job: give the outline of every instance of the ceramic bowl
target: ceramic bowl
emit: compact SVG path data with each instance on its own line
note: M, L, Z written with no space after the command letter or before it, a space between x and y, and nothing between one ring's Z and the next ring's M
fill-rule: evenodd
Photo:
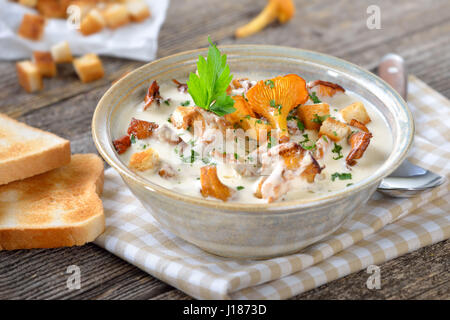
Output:
M397 168L404 159L412 142L414 130L413 118L404 100L385 82L373 74L353 64L325 54L292 48L261 45L220 46L221 51L227 54L231 70L240 73L259 71L275 74L297 73L307 80L320 79L337 83L369 100L382 114L391 129L393 143L392 152L382 165L369 177L349 187L329 194L317 200L301 200L263 204L244 204L213 201L179 194L155 184L130 170L120 159L112 144L112 128L120 115L120 110L130 104L142 100L152 80L169 81L173 78L186 78L189 72L195 72L198 55L206 56L207 50L203 49L185 52L157 60L141 67L115 83L100 100L94 113L92 125L93 139L100 154L112 167L116 169L132 192L163 227L183 239L217 255L245 259L258 259L294 253L334 232L353 215L357 208L365 204L375 191L381 180Z

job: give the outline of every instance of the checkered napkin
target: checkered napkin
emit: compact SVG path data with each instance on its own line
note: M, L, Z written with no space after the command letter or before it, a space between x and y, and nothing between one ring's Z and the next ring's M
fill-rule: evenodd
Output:
M372 264L377 265L422 247L450 238L450 183L410 199L396 199L383 196L378 193L347 223L332 235L296 254L260 261L227 259L210 254L162 229L152 215L145 210L124 185L118 174L111 168L105 171L105 184L103 198L106 217L106 231L96 240L97 244L154 276L196 298L203 299L285 299L358 271ZM408 102L415 116L417 131L410 161L450 178L450 123L450 102L415 77L410 77Z

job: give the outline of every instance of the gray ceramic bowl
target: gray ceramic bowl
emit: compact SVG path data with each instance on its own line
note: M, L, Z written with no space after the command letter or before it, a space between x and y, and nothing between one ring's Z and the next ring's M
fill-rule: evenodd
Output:
M132 72L112 86L101 99L95 111L92 124L93 138L99 152L110 165L117 170L133 193L160 223L165 228L181 238L217 255L240 258L265 258L293 253L323 238L336 230L351 217L357 208L366 203L376 189L382 179L398 167L405 157L412 142L414 129L413 118L404 100L385 82L371 73L353 64L324 54L292 48L273 46L240 45L219 47L227 55L231 70L240 73L259 71L275 74L296 73L308 80L319 79L335 82L363 96L379 109L389 125L393 139L393 147L389 158L369 177L349 187L313 201L302 200L256 205L212 201L179 194L155 184L133 172L119 158L112 144L111 128L115 125L121 109L133 102L142 100L151 81L156 79L161 82L175 78L185 78L189 72L195 71L198 54L206 55L206 49L185 52L154 61Z

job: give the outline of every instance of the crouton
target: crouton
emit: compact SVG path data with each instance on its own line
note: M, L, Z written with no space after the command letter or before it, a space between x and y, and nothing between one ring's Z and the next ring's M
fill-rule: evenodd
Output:
M128 13L127 8L125 5L119 4L112 4L108 6L107 6L103 12L102 13L105 20L107 26L112 29L115 29L122 26L126 24L130 21Z
M33 62L36 66L38 70L43 77L52 77L56 76L57 72L56 65L54 61L50 52L34 51L33 54Z
M346 137L347 137L350 132L350 127L344 123L329 117L322 124L320 128L319 135L320 136L325 135L330 139L334 141L338 141Z
M350 123L352 119L354 119L364 124L364 125L370 122L371 120L362 102L355 102L346 107L340 111L341 114L344 120L348 123Z
M31 7L36 7L38 0L19 0L19 3L26 6Z
M100 12L96 9L92 9L82 20L80 26L80 32L85 36L93 34L101 31L105 26L105 22L103 17Z
M147 5L144 1L140 0L127 0L125 4L128 11L128 13L132 21L136 22L140 22L145 20L150 17L151 14Z
M307 105L303 105L298 108L297 112L298 116L305 126L306 129L313 130L319 130L322 122L323 117L330 115L329 105L326 103L321 103L319 104Z
M91 82L99 79L104 76L104 72L101 60L99 58L96 54L90 53L92 54L87 54L79 58L74 59L73 64L76 72L80 79L84 83Z
M58 0L39 0L37 4L37 9L44 17L51 18L65 18L66 16L66 7L63 2L62 2Z
M139 171L144 171L156 168L159 162L159 157L157 152L151 148L149 148L141 152L138 152L133 154L130 159L129 166L132 170Z
M88 15L90 11L96 8L96 4L95 1L87 0L74 0L76 1L70 0L65 0L70 2L70 5L76 6L79 8L80 12L80 16L81 20Z
M22 37L30 40L37 41L41 39L43 35L44 31L45 23L45 18L39 15L25 14L18 30L18 35Z
M128 128L127 132L129 135L133 135L137 138L140 139L144 139L148 138L152 136L155 129L156 130L159 126L159 125L155 123L137 119L133 117Z
M172 124L178 129L183 129L187 130L191 127L193 127L194 122L197 121L204 121L203 117L198 111L195 107L184 107L180 106L175 110L170 119Z
M201 167L200 172L201 193L203 197L209 197L207 196L213 197L219 199L223 201L226 201L233 195L234 191L222 183L219 179L217 175L217 166L204 166L206 167Z
M67 63L72 62L73 59L71 51L69 45L67 41L63 41L52 46L51 48L51 52L53 59L55 63Z
M125 135L115 140L113 140L113 145L118 154L122 154L128 150L128 149L131 145L131 140L129 135Z
M20 85L28 92L34 92L38 90L42 90L43 86L42 77L38 69L35 64L30 61L22 61L16 63L16 68L19 81Z

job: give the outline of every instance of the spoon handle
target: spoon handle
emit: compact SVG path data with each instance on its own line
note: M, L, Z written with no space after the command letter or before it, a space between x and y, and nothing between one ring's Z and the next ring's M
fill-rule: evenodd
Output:
M382 58L380 63L378 67L378 72L379 76L393 87L403 98L406 102L407 96L407 75L406 68L403 57L393 53L389 53Z

